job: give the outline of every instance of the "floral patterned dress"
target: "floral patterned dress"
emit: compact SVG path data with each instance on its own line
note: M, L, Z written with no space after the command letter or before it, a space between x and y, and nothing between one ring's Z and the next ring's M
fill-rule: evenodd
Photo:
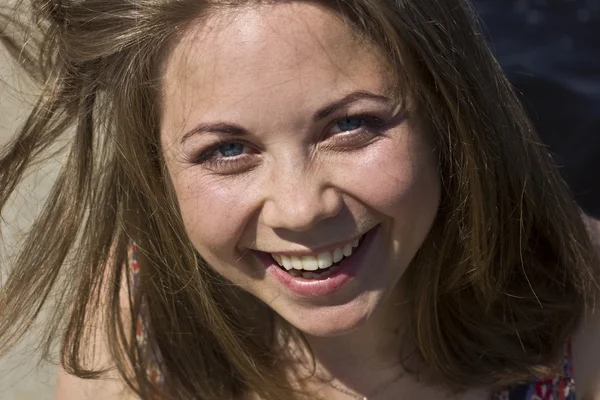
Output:
M573 370L571 346L569 344L566 349L563 361L562 362L559 375L551 379L541 379L519 385L498 391L493 394L491 400L576 400L575 391L575 383L573 377ZM149 364L146 371L147 375L155 382L159 384L163 382L160 367L160 355L157 351L153 351L149 341L144 319L138 316L136 323L136 336L138 345L147 353L151 351L153 353L148 355L149 359L156 361ZM134 290L137 288L139 279L139 265L135 252L136 248L134 244L128 251L130 267L133 272L133 280ZM143 306L140 315L144 315Z
M559 375L549 379L541 379L496 392L491 399L495 400L576 400L575 389L575 383L573 377L573 369L571 345L568 343L560 368Z

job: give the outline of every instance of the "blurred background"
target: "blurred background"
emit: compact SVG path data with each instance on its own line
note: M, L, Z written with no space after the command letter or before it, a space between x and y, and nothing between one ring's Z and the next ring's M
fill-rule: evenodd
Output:
M548 145L555 161L574 194L580 206L588 213L600 219L600 0L472 0L475 8L483 21L483 29L500 63L518 92L543 141Z
M42 365L38 368L39 355L35 347L35 328L30 336L6 357L0 358L0 400L49 400L54 398L53 394L55 377L55 367L51 365ZM53 181L59 162L50 162L28 175L26 182L12 198L0 221L0 285L5 276L6 271L11 264L11 255L15 253L20 238L30 225ZM27 115L35 96L35 87L28 82L9 59L4 49L0 47L0 147L12 136Z
M475 9L483 19L483 30L500 62L519 93L543 140L547 144L577 200L585 211L600 219L600 0L473 0ZM36 337L34 328L32 334L6 357L0 359L0 400L44 400L53 398L55 366L44 364L38 366L39 356L34 345ZM0 271L6 271L17 246L19 239L30 225L51 185L61 161L52 160L28 174L26 182L15 195L0 219ZM9 59L5 50L0 47L0 146L8 140L19 127L35 99L35 88ZM15 0L0 0L10 5Z

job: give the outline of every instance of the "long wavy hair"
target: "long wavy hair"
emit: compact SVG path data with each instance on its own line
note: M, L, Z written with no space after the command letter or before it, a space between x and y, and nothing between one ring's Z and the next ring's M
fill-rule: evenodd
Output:
M60 360L66 371L84 378L95 378L106 372L89 366L87 340L92 330L90 321L102 321L115 365L126 383L142 397L158 394L171 399L231 399L254 393L268 400L298 397L286 380L274 335L264 335L275 326L288 337L302 334L280 320L267 307L218 276L196 252L185 233L164 163L159 137L161 118L161 67L186 28L223 7L247 7L260 0L31 0L26 7L31 20L19 19L19 13L6 13L0 20L0 40L41 86L39 98L27 120L0 154L0 210L30 169L44 160L59 142L67 157L43 209L24 242L0 294L0 355L4 353L26 333L50 296L55 302L45 338L47 353L56 339L61 342ZM511 87L484 42L469 4L460 0L314 0L339 16L357 33L385 53L404 96L410 99L436 139L443 192L438 217L426 242L406 272L409 305L408 334L432 377L453 387L502 386L551 372L550 366L595 298L598 288L597 260L576 206L544 146L540 144ZM145 373L149 352L141 351L132 321L142 308L153 347L159 353L164 382L159 386ZM135 241L141 269L134 292L126 249ZM16 40L19 28L26 32L26 41ZM123 309L124 288L127 306Z

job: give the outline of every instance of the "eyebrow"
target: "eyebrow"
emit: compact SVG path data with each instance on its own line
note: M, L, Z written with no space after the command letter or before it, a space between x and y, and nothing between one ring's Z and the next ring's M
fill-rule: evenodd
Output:
M312 119L316 122L325 118L336 111L345 107L350 104L363 99L372 100L385 103L389 103L392 101L387 97L382 95L378 95L374 93L367 91L356 91L347 95L341 99L318 110Z
M385 103L390 103L391 99L385 96L376 94L365 90L360 90L351 93L336 101L320 109L314 114L313 121L317 122L327 117L333 113L357 101L365 99ZM229 123L220 122L212 123L208 122L198 124L182 136L180 142L182 144L193 135L205 132L222 133L234 136L243 136L248 133L245 129L238 125Z
M228 134L232 136L243 136L247 133L246 130L238 125L229 123L218 122L216 123L201 123L197 125L187 132L181 137L180 142L182 144L188 139L192 136L199 133L208 132L221 133Z

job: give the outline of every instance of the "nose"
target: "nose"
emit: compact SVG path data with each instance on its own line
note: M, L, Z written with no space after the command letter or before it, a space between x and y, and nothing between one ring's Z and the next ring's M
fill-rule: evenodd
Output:
M262 222L273 229L284 229L297 232L309 230L322 221L334 217L340 213L343 205L343 200L340 192L328 182L323 171L308 171L296 165L273 171L266 193L267 196L263 205L262 216Z

